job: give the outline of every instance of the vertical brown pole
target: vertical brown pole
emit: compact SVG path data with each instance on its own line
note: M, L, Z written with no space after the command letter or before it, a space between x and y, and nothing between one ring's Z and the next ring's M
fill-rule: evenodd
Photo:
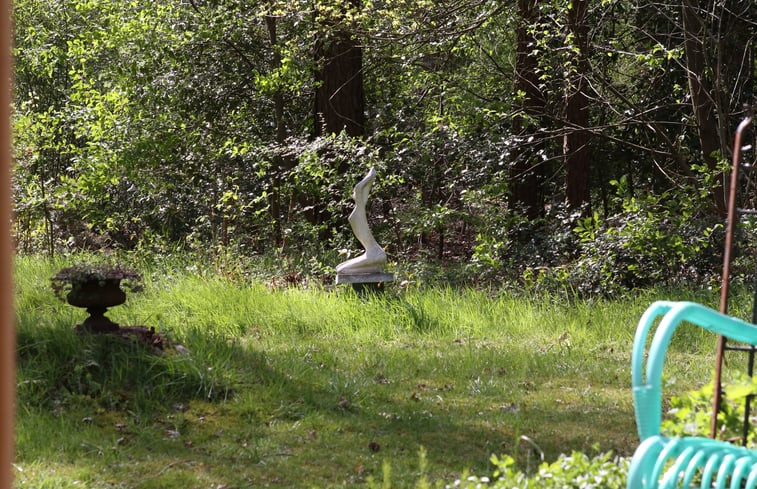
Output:
M0 0L0 442L0 489L10 489L12 484L15 380L15 337L13 303L12 258L12 248L10 238L11 201L10 194L11 144L10 129L11 83L11 0Z
M727 222L723 263L721 293L719 311L724 314L728 314L728 303L730 283L730 267L732 259L731 255L733 250L733 236L738 218L736 204L741 144L741 134L751 121L751 115L742 121L738 127L736 132L733 151L732 168L730 181L729 198L727 209ZM721 372L726 343L726 338L719 334L717 344L713 400L710 431L710 436L716 439L717 431L717 416L721 408L722 393Z

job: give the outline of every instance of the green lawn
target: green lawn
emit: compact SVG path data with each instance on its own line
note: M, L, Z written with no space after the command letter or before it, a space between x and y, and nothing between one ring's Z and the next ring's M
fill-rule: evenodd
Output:
M555 297L437 288L409 289L390 288L382 297L360 299L347 288L311 289L272 287L260 280L233 278L184 266L180 259L146 267L145 290L108 314L121 325L150 325L190 352L156 355L137 345L111 338L78 336L71 329L87 314L55 299L47 283L63 262L21 256L16 265L18 336L18 410L15 473L18 488L159 488L352 487L383 479L388 464L392 487L413 487L420 478L449 483L466 470L483 476L491 472L491 454L513 454L522 469L533 468L541 451L548 461L573 450L591 453L610 450L628 456L636 443L629 383L630 345L636 321L648 304L659 298L693 298L714 303L716 293L649 291L615 301L569 301ZM686 327L674 340L668 364L670 390L681 392L709 380L715 338Z

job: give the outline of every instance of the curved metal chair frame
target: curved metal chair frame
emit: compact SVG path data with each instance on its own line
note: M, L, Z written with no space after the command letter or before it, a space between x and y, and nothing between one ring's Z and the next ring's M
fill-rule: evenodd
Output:
M666 352L674 331L683 322L691 323L736 341L757 346L757 326L692 302L674 302L660 301L651 305L642 316L637 329L632 352L632 378L634 405L638 431L642 441L631 460L627 489L664 489L697 487L692 484L697 481L700 488L736 489L757 487L757 451L748 449L725 442L702 437L669 438L661 435L660 430L662 410L662 371ZM659 322L645 356L646 346L652 327L659 318Z
M631 461L627 489L670 489L674 488L757 489L757 451L715 439L717 414L720 408L721 392L721 368L724 352L730 349L743 349L749 352L749 372L751 376L757 343L757 325L727 315L733 233L738 213L744 211L735 207L741 143L741 134L751 121L751 116L743 120L736 132L731 178L721 294L720 312L695 303L662 301L653 303L641 317L636 332L632 354L632 381L635 416L641 442ZM678 326L684 322L696 325L719 335L717 348L711 438L697 437L664 437L660 431L662 412L662 372L665 356L672 336ZM749 425L749 405L747 403L743 437L746 442ZM725 346L728 341L740 342L741 346ZM755 313L757 318L757 290L755 296ZM657 326L649 342L653 324Z

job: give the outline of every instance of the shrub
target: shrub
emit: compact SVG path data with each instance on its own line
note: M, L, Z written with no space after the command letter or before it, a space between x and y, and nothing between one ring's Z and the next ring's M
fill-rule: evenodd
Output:
M615 456L610 452L591 457L585 454L573 451L570 455L563 454L553 463L542 462L536 473L529 475L514 469L515 460L508 456L501 457L493 456L491 460L497 468L492 478L471 476L457 480L446 488L475 489L614 489L625 488L629 459Z
M710 382L701 388L686 393L680 396L671 398L670 404L671 408L668 413L672 416L661 423L662 433L669 436L709 436L714 388L714 383ZM742 372L735 372L730 380L723 382L723 399L718 417L719 431L718 438L732 440L740 440L742 436L745 411L745 397L757 394L757 382ZM755 435L754 430L750 430L747 437L747 446L754 446ZM754 423L754 415L751 421Z

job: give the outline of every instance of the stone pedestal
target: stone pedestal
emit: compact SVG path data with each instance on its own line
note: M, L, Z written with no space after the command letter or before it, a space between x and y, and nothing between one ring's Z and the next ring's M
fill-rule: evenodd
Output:
M358 295L364 295L367 293L377 293L383 291L385 283L389 283L394 281L394 274L390 273L379 272L367 274L337 274L336 279L336 284L351 284L353 288Z

